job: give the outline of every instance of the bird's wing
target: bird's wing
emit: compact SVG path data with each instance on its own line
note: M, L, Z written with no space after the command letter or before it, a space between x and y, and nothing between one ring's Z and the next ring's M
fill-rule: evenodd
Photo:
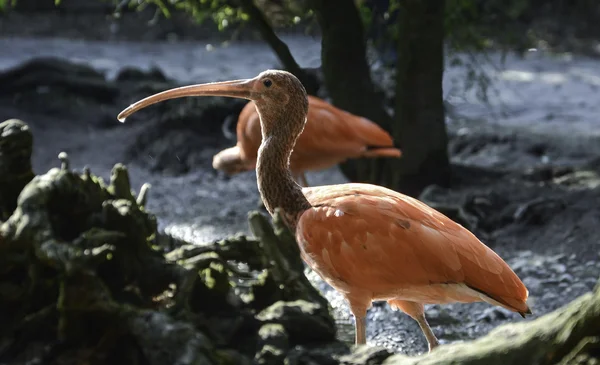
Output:
M497 301L517 310L526 311L527 290L518 277L502 259L467 230L440 213L415 199L385 188L368 184L342 184L330 186L303 189L313 208L303 213L298 222L297 237L306 257L330 275L337 275L339 279L352 286L375 292L386 292L400 285L415 286L425 286L430 284L463 283Z
M391 136L379 126L365 118L355 116L314 97L309 97L309 107L306 124L303 132L298 139L293 152L299 157L306 158L332 154L359 157L369 146L382 147L393 147L393 142Z

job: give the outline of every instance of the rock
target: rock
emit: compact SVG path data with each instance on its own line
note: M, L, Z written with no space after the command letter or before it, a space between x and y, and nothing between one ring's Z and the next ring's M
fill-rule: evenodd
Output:
M557 279L561 282L570 283L574 281L573 276L567 273L563 274Z
M492 322L500 320L504 320L508 318L512 314L507 310L500 307L489 307L484 310L482 314L476 318L477 321L481 321Z
M155 67L152 68L146 72L137 68L129 67L125 67L120 70L116 77L115 81L120 82L129 82L133 81L138 82L143 81L166 82L168 81L167 78L161 70Z
M258 314L255 318L264 323L275 323L281 325L289 335L290 344L304 344L314 342L320 342L333 341L336 333L336 327L326 308L322 308L319 304L308 302L304 300L298 300L289 302L278 301Z
M217 363L210 340L204 335L196 330L190 323L176 321L166 314L153 311L140 311L127 320L127 324L133 334L137 339L143 353L149 364L154 365L172 364L183 365L197 365L201 364L212 365Z
M445 326L460 323L460 320L452 316L448 310L443 307L439 305L433 305L426 309L428 323L432 326Z
M237 116L246 102L230 98L198 98L194 99L184 99L150 106L131 118L149 118L144 122L149 124L148 128L140 134L126 152L127 159L138 162L156 172L167 172L174 175L188 173L196 166L203 166L208 170L212 170L212 155L216 154L219 148L223 148L232 143L223 136L221 126L225 118L233 113Z
M289 343L288 336L284 328L281 324L265 324L260 329L258 334L259 338L257 349L259 349L255 356L256 363L263 365L274 365L283 363L283 360L287 355L289 348Z
M16 119L11 119L0 123L0 221L7 220L17 206L17 199L24 186L32 180L34 176L31 164L31 159L33 148L33 137L29 128L23 121Z
M347 345L338 341L334 341L323 346L304 346L302 345L296 346L290 350L285 360L284 364L289 365L339 365L340 361L339 358L350 353L350 351Z
M134 202L135 200L133 196L134 193L132 192L127 168L121 163L117 163L111 171L110 182L109 186L107 187L107 191L114 197L118 199L125 199Z
M103 74L90 67L62 59L51 57L39 57L30 60L11 69L0 73L0 84L4 85L0 91L0 96L5 95L13 96L19 93L38 93L40 87L48 88L53 91L62 90L78 97L89 98L99 102L108 103L114 102L119 94L118 88L106 80ZM55 99L59 94L53 93Z
M522 280L524 284L528 289L531 295L533 293L537 294L542 292L542 287L543 283L547 283L546 281L542 282L540 279L529 276L528 277L524 277Z
M557 273L562 274L566 272L567 270L566 265L559 263L554 263L550 265L550 269Z
M377 347L358 346L354 348L351 354L345 355L340 358L340 365L378 365L393 354L388 350L383 348Z

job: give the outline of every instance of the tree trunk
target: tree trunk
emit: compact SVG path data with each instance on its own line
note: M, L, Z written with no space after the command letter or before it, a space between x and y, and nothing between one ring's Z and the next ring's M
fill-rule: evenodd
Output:
M382 93L377 91L372 81L369 66L366 59L366 44L363 25L357 8L352 0L313 0L312 5L322 32L322 69L325 83L334 105L355 114L368 118L389 130L392 120L385 110L383 105L384 97ZM375 183L381 181L382 159L362 159L348 162L340 165L342 171L350 180Z
M299 66L290 51L287 45L277 36L268 20L261 10L255 5L253 0L239 0L241 7L248 15L261 35L263 39L273 50L285 69L296 76L303 84L310 95L315 95L318 90L318 79L313 75L311 75Z
M398 62L396 68L396 103L395 122L393 126L393 135L402 147L404 157L392 163L394 173L390 184L395 188L409 195L418 195L427 185L434 184L448 187L450 180L450 168L447 147L447 136L444 113L442 86L444 63L444 18L445 0L402 0L400 4L399 17Z

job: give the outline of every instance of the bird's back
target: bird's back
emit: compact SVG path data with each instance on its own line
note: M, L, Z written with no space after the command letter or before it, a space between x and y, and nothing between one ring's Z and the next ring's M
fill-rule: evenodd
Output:
M342 291L355 291L379 300L395 298L426 303L485 300L523 314L530 312L526 302L528 292L522 282L507 264L494 252L482 243L470 232L445 216L417 200L386 188L368 184L341 184L329 186L305 188L304 193L313 207L302 214L298 222L297 237L302 250L304 259L332 285ZM476 298L478 293L483 294L481 299Z
M342 151L347 154L359 154L367 147L393 147L393 139L389 134L375 123L365 118L357 116L336 107L323 100L313 96L309 96L309 107L306 124L303 132L298 139L296 146L304 151L316 151L331 152Z
M290 166L293 171L300 171L326 168L350 158L383 156L394 157L399 157L401 152L393 147L393 141L390 135L375 123L342 110L317 97L308 96L309 104L307 119L303 132L298 138L290 159ZM257 152L261 142L260 120L254 102L249 102L244 107L239 115L236 130L238 143L243 154L243 158L249 160L256 160ZM382 147L383 149L370 151L370 147Z

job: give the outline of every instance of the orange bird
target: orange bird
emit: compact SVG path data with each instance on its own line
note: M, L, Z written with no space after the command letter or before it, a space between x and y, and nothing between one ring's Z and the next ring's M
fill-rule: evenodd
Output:
M306 125L302 133L297 140L290 158L290 166L294 179L303 185L308 186L305 171L325 169L351 158L370 157L401 157L401 151L393 146L393 139L387 132L373 122L365 118L357 116L337 108L323 100L312 96L308 96L308 112ZM233 175L238 173L255 169L258 151L262 139L260 121L256 108L255 103L251 101L244 107L239 116L236 130L237 144L220 152L213 157L213 168L223 171L229 175Z
M285 71L268 70L251 79L211 83L177 88L153 95L130 106L119 115L119 121L140 109L163 100L187 96L221 96L243 98L255 101L262 126L262 140L257 159L257 181L262 200L272 216L276 207L281 209L288 224L295 234L303 258L308 265L345 297L355 318L356 344L366 344L366 314L373 300L385 300L391 306L404 312L417 321L427 339L430 350L438 345L438 341L427 322L424 312L424 304L458 302L485 302L505 308L524 316L531 313L527 303L528 291L520 279L501 258L466 229L432 208L413 198L377 185L354 183L302 188L292 180L288 161L296 140L304 128L308 107L308 100L304 87L296 77Z

